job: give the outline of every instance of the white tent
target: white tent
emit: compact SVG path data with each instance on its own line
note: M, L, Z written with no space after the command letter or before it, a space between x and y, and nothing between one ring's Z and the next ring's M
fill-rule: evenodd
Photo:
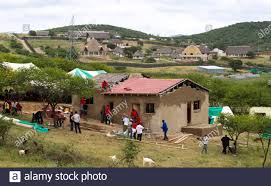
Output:
M96 76L100 74L104 74L107 73L107 72L103 70L93 71L88 71L77 68L73 70L68 73L69 74L76 77L80 77L85 79L89 78L87 79L91 79Z
M36 66L32 63L26 63L20 64L22 63L17 63L3 62L4 63L0 63L1 65L5 67L15 71L18 70L23 69L38 68L37 66Z

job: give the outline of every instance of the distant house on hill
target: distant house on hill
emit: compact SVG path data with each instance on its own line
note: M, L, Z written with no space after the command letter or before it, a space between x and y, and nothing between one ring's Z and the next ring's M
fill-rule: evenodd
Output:
M224 56L225 58L226 54L224 51L217 48L216 48L211 51L212 53L217 55L219 57L223 57Z
M44 37L48 37L49 35L49 31L36 31L36 36Z
M183 50L181 55L180 56L180 61L198 61L200 60L207 61L208 59L209 50L205 47L204 46L200 47L199 47L195 45L190 45L188 46ZM202 53L203 52L205 53Z
M140 50L136 51L133 55L133 59L138 60L143 60L144 58L144 53L141 51Z
M124 49L120 47L116 47L113 51L113 54L119 57L124 57Z
M246 57L248 52L251 51L251 47L249 46L229 46L226 48L226 52L227 56L232 57Z
M200 50L202 54L206 54L209 55L210 51L211 51L207 45L202 44L197 47L200 49Z
M106 46L101 45L96 39L92 38L93 39L89 39L86 46L84 46L81 52L82 55L89 56L98 56L105 55L107 54L107 50Z
M110 39L110 34L109 32L101 31L74 31L73 33L75 37L82 38L95 38L97 40L106 40ZM72 33L70 32L67 34L69 35Z
M159 56L166 56L170 57L173 51L170 47L160 47L162 48L158 48L156 52L157 52Z
M151 58L153 58L157 61L161 60L160 59L160 56L156 51L152 53Z

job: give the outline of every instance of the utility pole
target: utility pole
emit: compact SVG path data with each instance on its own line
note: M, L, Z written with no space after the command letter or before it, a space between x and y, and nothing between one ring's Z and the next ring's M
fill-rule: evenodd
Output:
M74 61L78 62L76 59L76 55L77 55L75 51L74 43L75 37L74 26L74 22L75 16L73 15L71 20L69 30L68 32L70 44L70 50L69 48L68 56L67 56L69 60L76 60Z

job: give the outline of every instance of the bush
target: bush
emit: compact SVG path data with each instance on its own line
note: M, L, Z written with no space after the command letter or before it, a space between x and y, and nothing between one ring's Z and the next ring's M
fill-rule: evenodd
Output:
M74 165L76 164L84 159L80 153L73 148L73 146L69 145L59 146L61 145L53 144L48 144L46 148L44 148L44 152L45 158L48 158L56 162L58 167L61 167L67 165Z
M156 61L154 58L150 57L149 57L145 59L145 62L148 63L155 63Z
M0 118L0 145L4 145L6 143L6 139L8 135L9 131L12 126L12 122L4 120L3 118Z
M30 30L29 33L30 36L37 36L36 31Z
M0 52L7 53L11 52L10 51L10 50L5 47L4 45L0 44Z
M118 66L120 67L114 67L117 72L127 72L127 67L123 66Z
M213 60L208 60L207 64L208 62L208 65L215 65L217 63Z
M23 45L22 44L17 42L17 41L13 39L13 40L10 41L10 47L16 49L23 49Z
M127 140L125 145L123 149L122 148L123 159L124 163L129 167L135 167L135 166L134 162L136 158L140 151L139 146L136 144L137 143L131 140Z
M257 56L256 55L253 51L249 51L247 54L248 58L253 59Z
M237 70L242 68L243 62L240 60L231 60L229 64L229 65L236 73Z
M225 61L230 61L231 59L227 57L224 56L220 58L222 59L220 60Z
M19 48L15 49L15 51L17 54L24 55L29 55L30 53L30 52L24 49L20 49Z

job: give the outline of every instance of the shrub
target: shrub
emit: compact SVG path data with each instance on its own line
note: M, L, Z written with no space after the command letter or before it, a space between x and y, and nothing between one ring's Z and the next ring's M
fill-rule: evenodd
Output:
M83 160L83 158L81 154L72 147L74 146L69 145L59 146L61 145L53 144L48 144L46 148L44 148L44 152L45 158L49 158L51 160L56 161L58 167L61 167L67 165L74 165L79 162Z
M236 73L237 70L242 68L243 62L240 60L231 60L229 64L229 65Z
M5 47L4 45L0 44L0 52L7 53L11 52L10 51L10 50Z
M15 49L15 51L17 54L24 55L29 55L30 53L30 52L24 49L20 49L19 48Z
M220 60L225 61L230 61L231 59L225 56L224 56L220 58L222 59Z
M249 51L247 54L248 58L253 59L257 56L256 55L253 51Z
M215 65L217 63L213 60L208 60L208 65Z
M12 122L4 120L3 118L0 118L0 145L4 145L6 141L6 139L8 135L10 129L12 125Z
M23 48L22 44L17 42L17 41L13 39L13 40L10 41L10 47L16 49L23 49Z
M149 57L145 59L145 62L148 63L155 63L156 61L154 58L150 57Z
M122 150L123 162L129 167L135 167L135 166L134 162L136 158L140 151L139 146L136 144L137 143L131 140L127 140L125 145Z
M127 72L127 67L123 66L117 66L119 67L114 67L117 72Z

